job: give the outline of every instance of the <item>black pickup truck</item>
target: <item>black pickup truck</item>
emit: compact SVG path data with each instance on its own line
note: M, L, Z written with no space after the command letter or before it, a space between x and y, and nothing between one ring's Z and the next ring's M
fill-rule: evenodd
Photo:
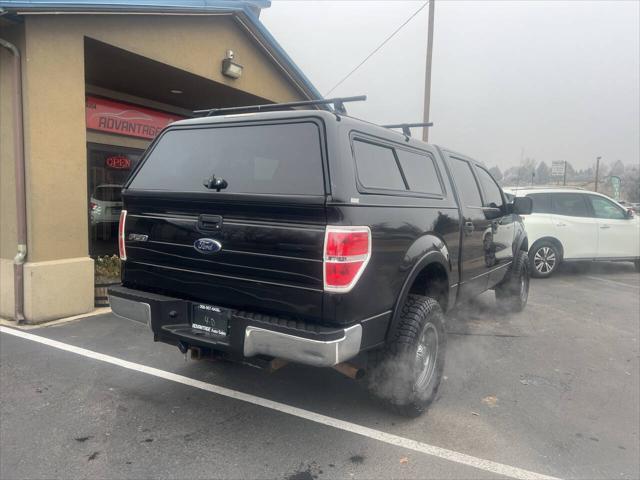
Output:
M443 371L446 340L444 311L491 288L501 309L519 312L527 302L529 283L527 236L518 214L530 213L531 203L526 197L507 204L504 193L483 165L463 155L414 139L408 135L331 111L308 109L211 116L174 122L158 136L124 186L118 239L122 269L122 285L111 288L109 294L113 314L147 324L155 341L177 345L184 354L189 350L251 363L285 361L366 374L372 392L402 414L417 415L434 399Z

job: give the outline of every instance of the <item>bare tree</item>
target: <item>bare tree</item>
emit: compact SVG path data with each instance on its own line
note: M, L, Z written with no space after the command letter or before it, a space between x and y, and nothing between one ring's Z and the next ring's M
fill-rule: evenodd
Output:
M625 173L625 166L621 160L616 160L611 166L609 173L610 176L614 176L623 177Z
M535 179L537 184L549 184L551 177L551 171L549 167L543 160L536 168L536 174Z
M499 167L495 166L489 169L489 171L496 181L501 182L502 182L503 178L503 175Z
M622 197L627 201L634 203L640 203L640 168L636 165L632 166L626 166L624 176L622 179Z

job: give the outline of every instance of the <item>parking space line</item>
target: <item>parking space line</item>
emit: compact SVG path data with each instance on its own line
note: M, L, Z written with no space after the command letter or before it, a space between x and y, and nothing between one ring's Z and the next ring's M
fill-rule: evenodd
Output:
M621 286L630 288L635 289L640 289L640 286L635 285L608 279L592 276L585 277L594 280L596 280L607 283L617 286Z
M389 444L478 469L495 474L522 480L559 480L555 477L549 476L512 466L480 458L406 438L285 404L201 381L181 375L121 359L15 329L0 326L0 332L89 358L177 383L189 386L230 398L266 408L320 424Z

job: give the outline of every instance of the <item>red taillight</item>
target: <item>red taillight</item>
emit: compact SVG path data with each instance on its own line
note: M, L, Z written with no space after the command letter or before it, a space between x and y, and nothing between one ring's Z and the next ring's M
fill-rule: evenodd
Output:
M350 291L359 279L369 260L371 252L371 233L369 227L356 227L326 226L324 253L324 291L339 292L343 293Z
M127 259L126 255L125 238L125 226L127 211L122 209L119 220L118 234L119 256L122 261Z
M366 255L369 250L369 230L364 231L347 232L339 231L331 231L327 238L327 243L325 247L325 255L332 257L341 257L361 255Z
M90 208L91 210L95 210L98 206L96 203L92 202L90 202Z

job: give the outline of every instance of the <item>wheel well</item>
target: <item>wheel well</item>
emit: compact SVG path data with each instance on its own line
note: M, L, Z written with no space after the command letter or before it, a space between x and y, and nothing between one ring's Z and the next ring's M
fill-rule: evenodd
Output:
M418 275L414 280L409 292L412 294L425 295L435 299L440 305L443 311L447 311L449 290L448 278L446 270L440 263L435 262L426 266Z
M561 259L564 257L564 251L562 243L557 239L553 237L544 237L537 240L532 247L532 249L540 243L544 241L546 241L554 244L558 249Z

